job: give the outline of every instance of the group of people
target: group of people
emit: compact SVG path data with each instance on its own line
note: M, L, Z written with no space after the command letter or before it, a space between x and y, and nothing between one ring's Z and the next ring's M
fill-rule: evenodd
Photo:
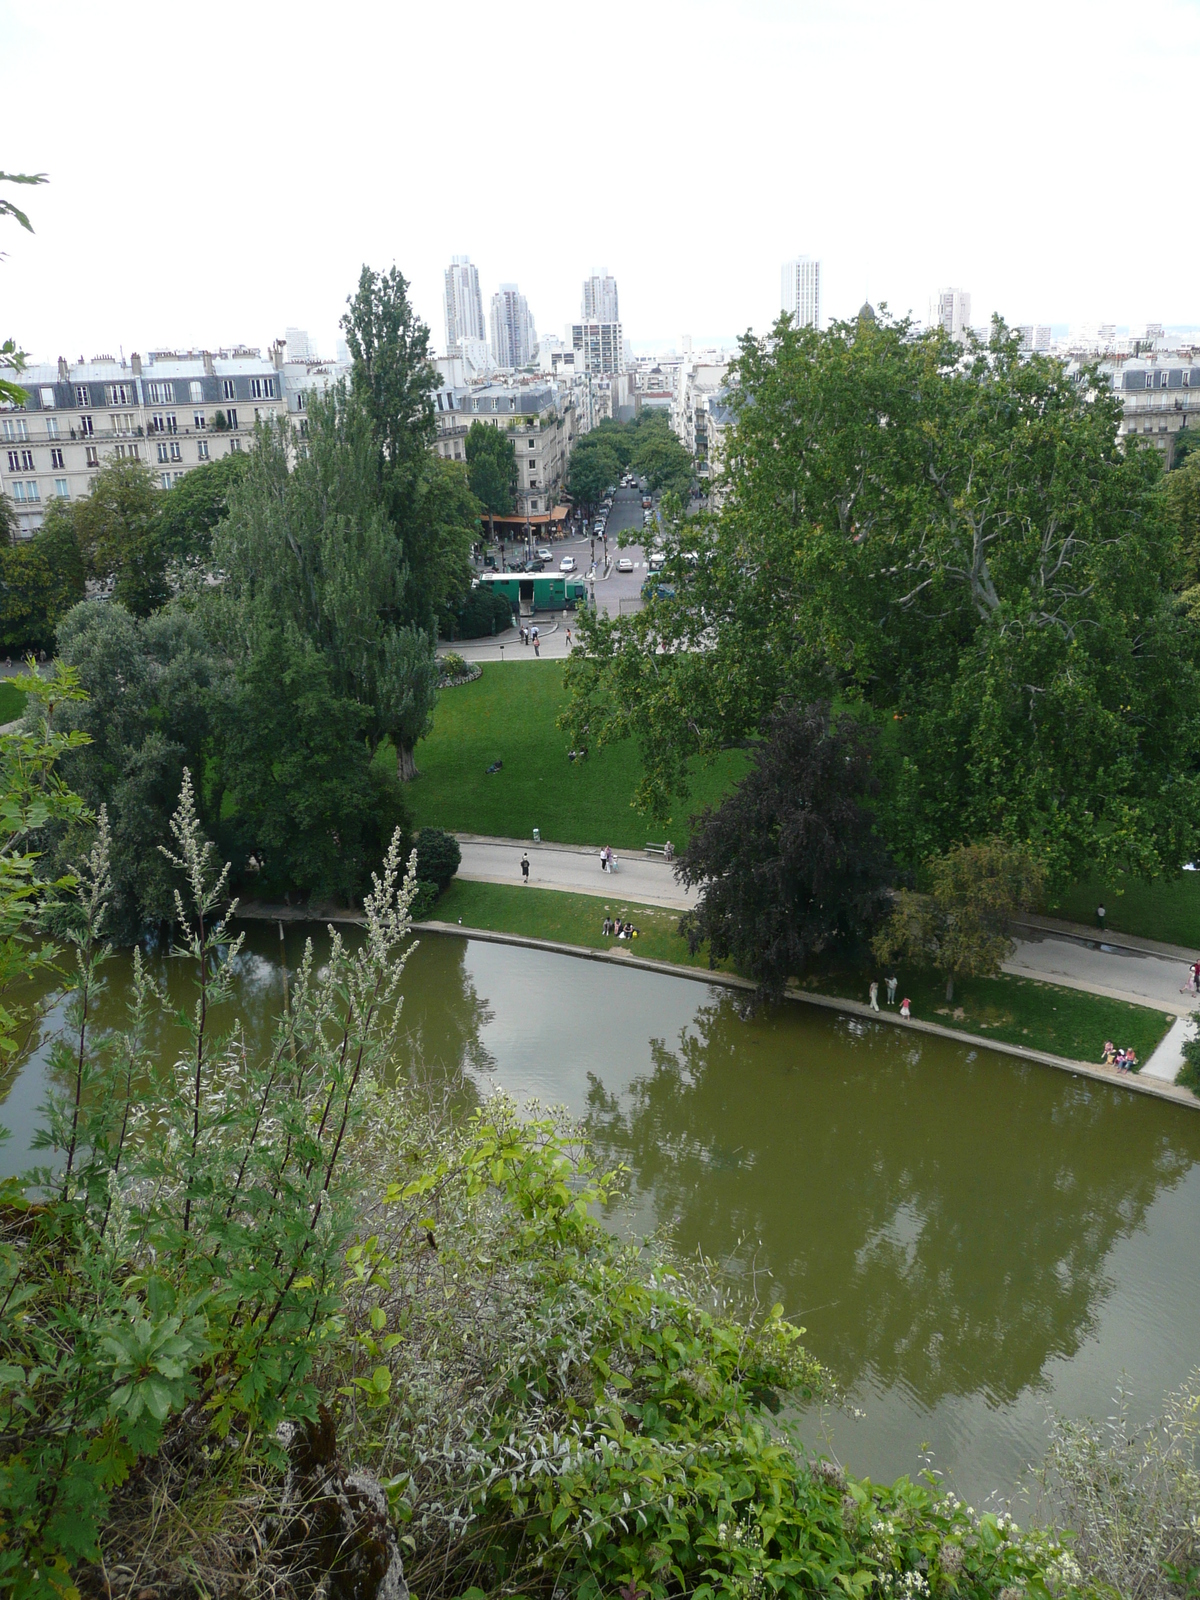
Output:
M898 984L898 980L894 975L886 979L886 1003L889 1007L895 1004ZM869 986L869 1002L871 1010L879 1012L879 982L873 980ZM907 1018L911 1016L911 1000L906 996L900 1001L899 1012L902 1017Z
M1193 962L1188 970L1188 975L1185 985L1179 992L1183 993L1189 993L1193 995L1200 995L1200 960Z
M1106 1041L1102 1055L1102 1062L1105 1066L1113 1067L1122 1072L1129 1072L1136 1071L1139 1065L1137 1053L1131 1048L1116 1049L1112 1041Z
M519 629L520 640L523 645L533 644L535 656L540 657L540 634L537 624L528 625L521 623Z
M600 860L601 870L610 873L616 870L616 859L611 847L605 846L600 850Z
M629 921L623 922L605 915L602 925L602 934L607 937L614 937L624 940L631 940L637 938L639 932Z

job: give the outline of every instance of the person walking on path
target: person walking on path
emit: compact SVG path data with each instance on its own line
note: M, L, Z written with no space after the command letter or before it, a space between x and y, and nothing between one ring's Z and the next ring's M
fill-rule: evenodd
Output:
M565 633L565 639L566 647L569 651L572 646L572 636L570 628L567 626Z
M535 657L540 658L540 641L535 630L533 641Z
M886 981L886 1003L891 1007L895 1002L898 981L895 976L890 976Z
M870 1007L874 1012L879 1012L878 999L879 986L878 982L873 980L870 984L869 989L869 1001Z
M523 856L520 864L523 882L524 887L529 883L530 863L527 852Z

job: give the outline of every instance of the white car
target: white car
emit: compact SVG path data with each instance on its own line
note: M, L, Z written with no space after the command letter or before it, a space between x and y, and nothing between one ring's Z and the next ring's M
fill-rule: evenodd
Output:
M633 572L634 568L633 560L628 556L622 556L618 559L617 566L617 571L623 573Z
M569 555L565 555L560 562L560 571L564 572L573 572L576 568L576 562L574 556Z
M647 561L648 569L652 572L656 572L662 570L667 559L664 551L652 551Z
M550 562L553 558L551 549L542 547L536 551L537 559L544 562Z

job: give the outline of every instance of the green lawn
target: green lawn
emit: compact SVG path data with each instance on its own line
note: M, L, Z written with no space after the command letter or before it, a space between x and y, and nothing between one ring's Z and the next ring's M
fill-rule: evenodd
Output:
M1071 1059L1099 1062L1105 1040L1136 1049L1143 1064L1175 1018L1155 1010L1007 975L957 984L955 1003L946 1005L943 981L932 975L901 971L898 999L909 996L915 1017L978 1035L983 1043L990 1039L1039 1049ZM692 957L677 930L678 912L636 905L614 896L607 900L565 892L455 880L433 910L436 919L472 927L594 948L628 948L633 956L706 968L704 953ZM815 992L867 1002L869 980L884 973L828 960L816 963L803 982ZM601 935L601 925L606 912L633 922L640 936L629 945Z
M16 689L10 680L0 678L0 725L15 720L23 714L25 708L26 692Z
M1106 928L1200 950L1200 873L1187 872L1174 879L1161 878L1149 882L1118 873L1106 879L1090 879L1073 886L1048 908L1049 914L1096 927L1096 908L1102 904L1106 911Z
M566 702L561 662L484 663L481 677L469 684L439 692L432 734L416 747L418 776L406 790L417 825L527 840L536 826L545 841L641 849L647 841L669 838L680 848L688 837L687 818L703 805L718 800L745 767L745 756L735 752L722 757L712 766L698 764L690 798L680 803L667 824L651 822L632 808L631 800L641 776L641 762L632 741L590 754L584 763L567 760L568 740L554 725ZM498 759L504 763L501 772L489 776L485 769Z

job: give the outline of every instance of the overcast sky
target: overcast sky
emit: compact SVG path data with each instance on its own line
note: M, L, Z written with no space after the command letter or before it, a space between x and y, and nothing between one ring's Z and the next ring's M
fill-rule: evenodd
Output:
M995 309L1012 321L1200 322L1200 208L1194 203L1200 0L859 0L615 0L518 6L473 0L202 5L163 0L149 9L0 0L0 55L4 76L0 169L48 172L48 187L22 191L37 234L2 225L0 328L38 358L241 342L264 346L289 324L306 327L331 354L339 316L362 263L400 266L441 350L443 268L455 252L477 262L486 299L502 279L520 284L542 332L556 332L579 311L580 280L595 266L617 275L625 334L636 341L731 336L777 315L781 260L800 252L822 258L826 317L853 313L865 296L923 316L938 285L968 287L977 324Z

